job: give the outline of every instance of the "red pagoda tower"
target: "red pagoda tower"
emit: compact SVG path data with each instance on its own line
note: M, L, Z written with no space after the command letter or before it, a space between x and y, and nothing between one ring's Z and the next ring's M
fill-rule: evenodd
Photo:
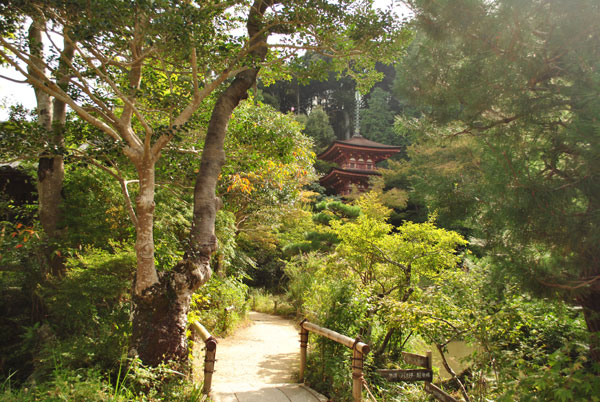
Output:
M319 181L322 186L332 189L338 195L349 195L354 184L360 192L369 190L369 177L381 174L377 172L376 163L387 159L394 154L400 151L402 147L396 146L391 146L371 141L363 137L357 132L351 139L342 141L336 140L326 150L317 156L319 159L336 163L339 167L334 167L326 176L322 177Z

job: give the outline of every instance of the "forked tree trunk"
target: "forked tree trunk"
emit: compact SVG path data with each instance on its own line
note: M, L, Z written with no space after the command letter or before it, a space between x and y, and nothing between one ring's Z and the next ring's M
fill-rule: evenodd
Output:
M170 272L160 273L156 282L149 286L150 282L142 284L136 279L132 304L132 347L145 364L156 365L171 359L183 365L189 358L186 331L192 293L209 280L211 274L210 259L217 246L217 241L214 230L216 214L220 206L220 201L215 193L218 179L225 160L224 144L228 122L233 111L255 83L259 68L250 68L239 73L227 88L219 97L213 109L202 154L201 166L195 183L193 220L188 248L182 261ZM255 62L264 60L267 50L266 45L267 33L257 35L261 28L263 14L271 3L257 0L251 9L248 20L248 30L251 40L250 45L256 49L251 52ZM140 228L140 207L138 202L138 228Z
M214 225L216 214L220 206L220 200L214 195L219 174L225 160L223 147L227 124L232 112L254 82L257 72L246 71L239 74L217 101L209 125L199 173L196 181L193 224L190 236L190 243L183 259L172 271L160 273L156 282L150 286L146 283L140 285L138 273L132 304L132 345L135 352L145 364L156 365L164 361L173 360L183 364L188 359L188 349L186 331L192 293L209 280L211 274L210 259L217 246ZM150 258L150 254L139 253L146 247L146 252L152 243L142 231L146 229L151 236L151 226L143 221L150 219L150 209L146 213L146 220L142 216L138 201L138 242L136 246L138 253L138 264L141 259Z
M136 226L136 244L137 270L133 288L132 305L132 336L130 353L139 357L145 364L154 366L167 361L175 361L183 364L187 361L188 349L186 331L188 314L193 291L207 281L210 275L209 261L210 251L207 258L198 260L195 266L181 262L171 271L157 273L154 262L153 221L154 216L155 160L148 159L139 163L137 167L140 184L140 193L136 200L137 221Z

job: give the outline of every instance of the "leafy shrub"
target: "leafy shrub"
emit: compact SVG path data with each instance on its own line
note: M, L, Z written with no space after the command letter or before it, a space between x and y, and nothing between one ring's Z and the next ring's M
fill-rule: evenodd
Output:
M118 184L112 177L98 169L88 166L69 165L69 169L65 176L64 189L65 200L61 205L63 212L63 219L62 223L69 247L78 248L88 246L109 250L111 246L109 242L122 242L129 241L133 236L134 228L126 211L122 193Z
M353 283L346 279L335 278L326 276L323 271L317 273L312 288L305 295L304 310L308 319L320 325L350 337L361 336L363 341L369 342L369 334L365 333L364 329L369 327L368 320L368 303L365 303L365 295L358 292ZM350 401L352 385L350 358L352 352L347 347L319 336L311 336L309 342L312 346L307 363L307 382L313 387L337 401Z
M61 363L57 362L47 381L36 384L30 384L21 388L13 388L9 379L0 385L0 402L12 402L16 400L26 402L40 401L55 402L59 401L114 402L142 401L146 402L163 401L198 402L204 400L204 396L201 392L201 385L195 384L186 377L164 365L154 368L145 367L137 359L123 364L119 373L112 379L96 369L69 369L62 367Z
M248 293L248 286L244 284L241 277L220 277L217 275L213 275L210 280L193 295L192 300L191 310L188 318L190 323L197 320L201 323L215 336L221 336L227 334L239 322L245 318L248 308L246 301Z
M311 291L314 283L317 279L316 274L321 267L326 264L326 258L319 254L312 253L310 254L301 254L295 257L286 263L285 272L289 279L288 286L288 296L299 315L306 315L304 309L305 303L305 299Z
M43 261L39 250L42 244L42 236L39 224L24 225L23 223L16 223L5 221L0 221L0 264L5 267L13 267L12 272L19 272L35 270L40 271L40 265Z
M516 372L517 367L509 369L515 379L507 383L503 393L497 401L506 402L518 399L522 401L558 401L562 402L581 401L600 401L600 367L585 370L584 367L589 364L586 354L587 350L581 350L574 357L571 349L573 345L568 344L548 355L544 365L529 367L528 371ZM577 345L577 348L582 348L582 345ZM523 367L522 363L517 366Z
M129 316L130 306L129 288L135 267L135 254L131 251L119 251L114 254L98 249L89 249L67 260L67 275L60 280L54 279L42 288L42 294L48 310L48 323L39 328L45 330L45 334L38 333L45 341L41 348L36 369L36 376L44 375L54 370L54 360L59 359L65 369L74 369L84 367L95 367L107 370L114 370L123 350L127 348L127 343L130 332Z
M188 240L189 229L191 226L191 209L190 194L187 194L183 191L179 191L174 184L173 186L158 186L156 190L155 199L156 207L154 225L154 234L155 256L157 269L165 271L170 269L176 265L182 258L185 247L184 243Z
M292 316L296 315L296 310L286 295L274 295L263 289L259 288L250 290L250 299L249 304L253 311L269 314L273 314L283 316Z
M124 401L131 400L129 395L124 395L123 391L121 395L114 395L109 383L103 382L100 374L96 371L86 371L82 370L74 371L70 371L62 369L55 369L48 381L40 384L33 384L19 388L12 388L8 382L0 389L0 402L10 402L18 400L23 402L44 401L88 401L92 402L111 401Z
M35 334L40 325L38 321L47 313L41 295L39 283L44 279L44 260L41 250L43 243L40 233L39 224L27 225L5 221L0 223L0 264L3 268L0 272L0 336L0 380L11 375L14 382L24 381L31 373L33 369L33 356L38 347L38 343Z

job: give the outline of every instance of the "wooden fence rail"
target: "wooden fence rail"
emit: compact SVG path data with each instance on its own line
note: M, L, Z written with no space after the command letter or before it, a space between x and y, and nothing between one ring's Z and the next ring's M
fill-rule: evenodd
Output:
M353 390L352 392L354 402L362 402L362 388L364 380L363 375L363 368L364 356L369 353L370 349L369 345L359 341L359 338L354 339L331 330L316 325L305 320L300 323L301 333L300 331L301 359L299 381L303 383L306 365L308 338L309 331L325 337L341 344L353 350L352 365Z
M204 326L197 321L192 323L192 327L195 333L201 337L205 344L204 374L203 393L207 395L210 393L212 382L212 376L214 372L214 367L216 359L216 354L217 340L208 332Z

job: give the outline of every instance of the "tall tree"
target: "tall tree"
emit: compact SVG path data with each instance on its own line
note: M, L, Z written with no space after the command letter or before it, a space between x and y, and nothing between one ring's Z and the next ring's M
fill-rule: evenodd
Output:
M445 173L454 188L444 192L468 198L469 213L493 258L509 272L519 276L531 287L549 294L559 294L582 307L592 339L591 356L600 363L600 261L597 250L600 237L600 153L598 113L600 109L600 28L596 22L600 19L600 3L592 0L578 0L568 3L551 0L433 1L409 1L415 14L414 24L422 33L411 55L401 66L404 93L426 113L421 122L422 144L437 146L437 154L446 158L433 170L424 169L418 185L435 198L433 183L427 180L428 171L439 177ZM454 158L447 152L453 147L458 151L467 148L472 157L472 163L466 163L464 154ZM469 170L455 169L461 164Z
M38 90L65 103L84 120L98 129L119 145L136 169L139 180L139 193L135 201L137 273L133 288L132 320L133 324L132 349L145 363L154 364L171 359L182 361L187 358L186 326L191 294L210 277L210 256L216 248L214 220L221 201L214 194L225 158L224 141L228 122L233 111L254 84L263 65L273 74L289 74L290 64L284 63L297 55L299 50L312 49L333 58L336 70L355 76L363 86L371 85L377 77L372 73L375 61L382 57L392 57L404 44L405 33L389 13L373 9L370 0L331 2L324 1L296 1L244 0L221 3L212 3L169 0L124 2L115 0L106 0L93 3L76 0L68 4L79 9L77 14L64 10L62 1L18 2L15 6L34 6L48 23L43 33L58 55L61 49L53 44L56 34L74 49L74 58L67 62L69 91L43 75L36 57L23 44L23 37L19 34L0 38L0 57L15 68ZM195 113L214 92L217 96L208 125L194 192L193 222L184 259L174 267L155 267L153 238L155 167L163 149L177 137L188 135L186 129ZM56 63L51 59L43 60L45 68L57 74ZM282 34L272 43L268 42L269 34ZM236 34L243 25L247 33L243 35Z
M299 66L311 66L312 73L301 72L290 80L280 80L268 86L264 83L262 84L266 93L277 99L280 110L285 113L291 110L301 114L310 114L315 104L323 108L329 117L331 124L338 139L347 139L352 135L356 85L354 81L348 76L340 76L335 70L331 58L312 52L307 52L299 61Z
M315 151L320 152L324 151L336 138L334 131L329 122L329 117L322 107L319 106L312 109L309 115L307 116L305 124L304 133L313 139Z
M397 135L393 128L394 122L394 113L391 109L390 105L391 97L390 93L378 87L372 91L367 101L367 107L360 112L360 129L362 135L371 140L390 145L403 145L401 136Z
M64 272L64 260L57 251L56 246L60 239L61 233L60 229L61 215L62 190L64 175L64 133L66 121L66 105L62 100L54 98L43 91L34 88L37 108L37 123L45 139L39 155L37 176L38 210L40 222L46 236L46 246L44 252L46 263L42 268L44 276L49 273L60 277ZM13 35L18 25L23 22L24 14L30 18L31 22L24 41L31 56L31 63L26 69L29 74L38 78L51 80L66 91L68 84L67 69L73 58L73 47L68 43L63 43L53 77L48 77L45 65L45 57L41 33L45 30L46 21L44 16L34 7L25 6L22 10L23 14L19 14L15 9L6 10L4 6L0 10L2 23L0 28L5 36Z

